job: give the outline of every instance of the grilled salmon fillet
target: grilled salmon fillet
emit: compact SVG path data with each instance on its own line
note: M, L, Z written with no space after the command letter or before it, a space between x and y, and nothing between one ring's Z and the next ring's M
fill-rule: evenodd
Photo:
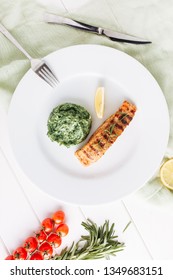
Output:
M118 110L112 115L100 126L97 129L86 144L80 149L75 152L75 155L84 166L88 166L93 163L100 159L105 153L108 149L116 140L122 133L124 130L129 124L133 118L137 109L135 105L125 100Z

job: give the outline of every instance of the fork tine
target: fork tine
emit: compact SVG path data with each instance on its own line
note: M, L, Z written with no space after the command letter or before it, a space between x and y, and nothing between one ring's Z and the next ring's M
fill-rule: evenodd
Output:
M48 66L48 65L44 63L43 66L43 68L48 72L46 73L50 73L49 74L56 83L59 83L59 80L58 79L53 72Z
M52 87L56 87L59 81L58 80L52 71L47 65L46 63L42 61L38 68L34 71Z
M59 82L57 78L53 72L49 67L45 61L40 59L32 59L31 62L31 67L35 73L48 83L51 87L55 87L57 86Z
M53 83L52 82L46 75L45 77L45 74L39 70L39 71L36 72L40 78L41 78L47 82L51 87L55 87L55 84Z
M59 84L58 83L56 79L55 78L47 68L48 67L43 66L42 69L43 73L48 76L55 85Z
M40 74L42 74L42 77L46 77L54 87L58 85L57 84L49 73L50 72L46 71L44 67L41 67L39 70Z

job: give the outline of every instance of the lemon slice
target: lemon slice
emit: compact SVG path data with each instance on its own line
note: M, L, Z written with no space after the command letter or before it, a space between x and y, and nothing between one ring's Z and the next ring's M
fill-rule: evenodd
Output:
M104 110L104 87L98 87L98 88L95 95L95 110L98 118L103 118Z
M173 190L173 158L171 159L170 159L164 163L161 167L160 172L160 177L161 181L165 187L169 188L169 189Z

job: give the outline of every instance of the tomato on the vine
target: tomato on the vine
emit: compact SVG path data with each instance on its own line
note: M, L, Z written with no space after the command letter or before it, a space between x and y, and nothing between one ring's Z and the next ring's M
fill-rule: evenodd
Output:
M35 252L31 255L30 260L43 260L43 257L41 253L37 251Z
M68 234L69 230L68 226L65 224L60 224L55 230L58 235L62 237L66 236Z
M8 255L5 259L6 260L24 260L28 259L33 260L37 260L50 259L53 254L54 250L54 248L58 248L62 243L62 237L66 236L68 234L69 230L68 226L65 223L65 215L64 211L60 210L57 211L52 214L52 218L48 218L48 217L43 220L41 224L41 229L38 230L35 234L35 236L31 236L26 239L23 243L23 247L19 247L15 250L14 251L12 255Z
M59 224L64 222L65 218L65 213L61 210L57 211L52 215L52 218L56 224Z
M28 253L32 253L33 252L37 249L38 243L36 238L34 237L28 237L24 242L23 246Z
M43 257L43 258L48 259L52 256L53 252L53 249L51 245L46 241L44 242L40 245L39 250L41 254Z
M62 241L61 237L54 233L52 233L48 236L47 241L55 248L57 248L61 245Z
M22 247L18 247L13 253L13 255L14 259L19 260L26 260L27 256L27 251Z
M14 260L14 259L13 255L9 255L4 259L7 260Z
M47 218L42 221L42 226L43 230L47 233L49 233L53 230L54 226L54 222L53 219L49 218Z
M40 230L39 232L36 232L36 238L39 244L40 243L41 243L46 240L47 236L47 235L44 230Z

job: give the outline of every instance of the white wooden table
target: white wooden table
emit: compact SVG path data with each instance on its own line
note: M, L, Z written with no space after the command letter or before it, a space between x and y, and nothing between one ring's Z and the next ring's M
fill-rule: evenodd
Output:
M173 259L173 244L172 240L173 232L173 202L169 207L161 205L153 205L141 198L137 194L133 194L121 200L108 205L86 207L63 204L59 201L52 198L38 189L23 173L17 164L12 153L8 138L7 115L7 107L6 100L0 107L0 259L4 259L9 254L16 248L21 245L24 239L32 234L40 225L40 221L55 211L61 209L65 211L67 218L67 223L70 229L68 236L63 239L62 247L67 244L71 245L72 241L77 241L83 232L81 222L87 218L92 219L95 223L102 224L107 218L111 222L115 222L117 232L120 240L125 242L126 246L123 252L118 253L116 259ZM123 234L123 230L129 221L133 222ZM62 6L66 4L70 5L71 1L62 1ZM54 0L48 2L55 6ZM75 2L80 6L79 1Z
M108 219L116 224L116 229L120 240L125 242L126 246L125 250L117 255L117 259L173 259L173 246L172 242L173 230L173 212L170 207L159 207L151 204L140 198L135 194L111 204L100 206L83 207L64 204L50 197L46 194L40 191L38 187L34 185L30 181L23 173L18 166L13 156L9 142L7 124L7 113L1 106L0 113L0 204L0 259L2 259L20 245L26 237L30 236L40 225L40 221L58 209L63 209L67 217L67 223L70 229L68 236L63 239L62 247L78 240L83 231L80 223L87 218L91 218L94 221L99 224L103 223L105 219ZM129 221L132 221L127 230L123 234L123 230Z

